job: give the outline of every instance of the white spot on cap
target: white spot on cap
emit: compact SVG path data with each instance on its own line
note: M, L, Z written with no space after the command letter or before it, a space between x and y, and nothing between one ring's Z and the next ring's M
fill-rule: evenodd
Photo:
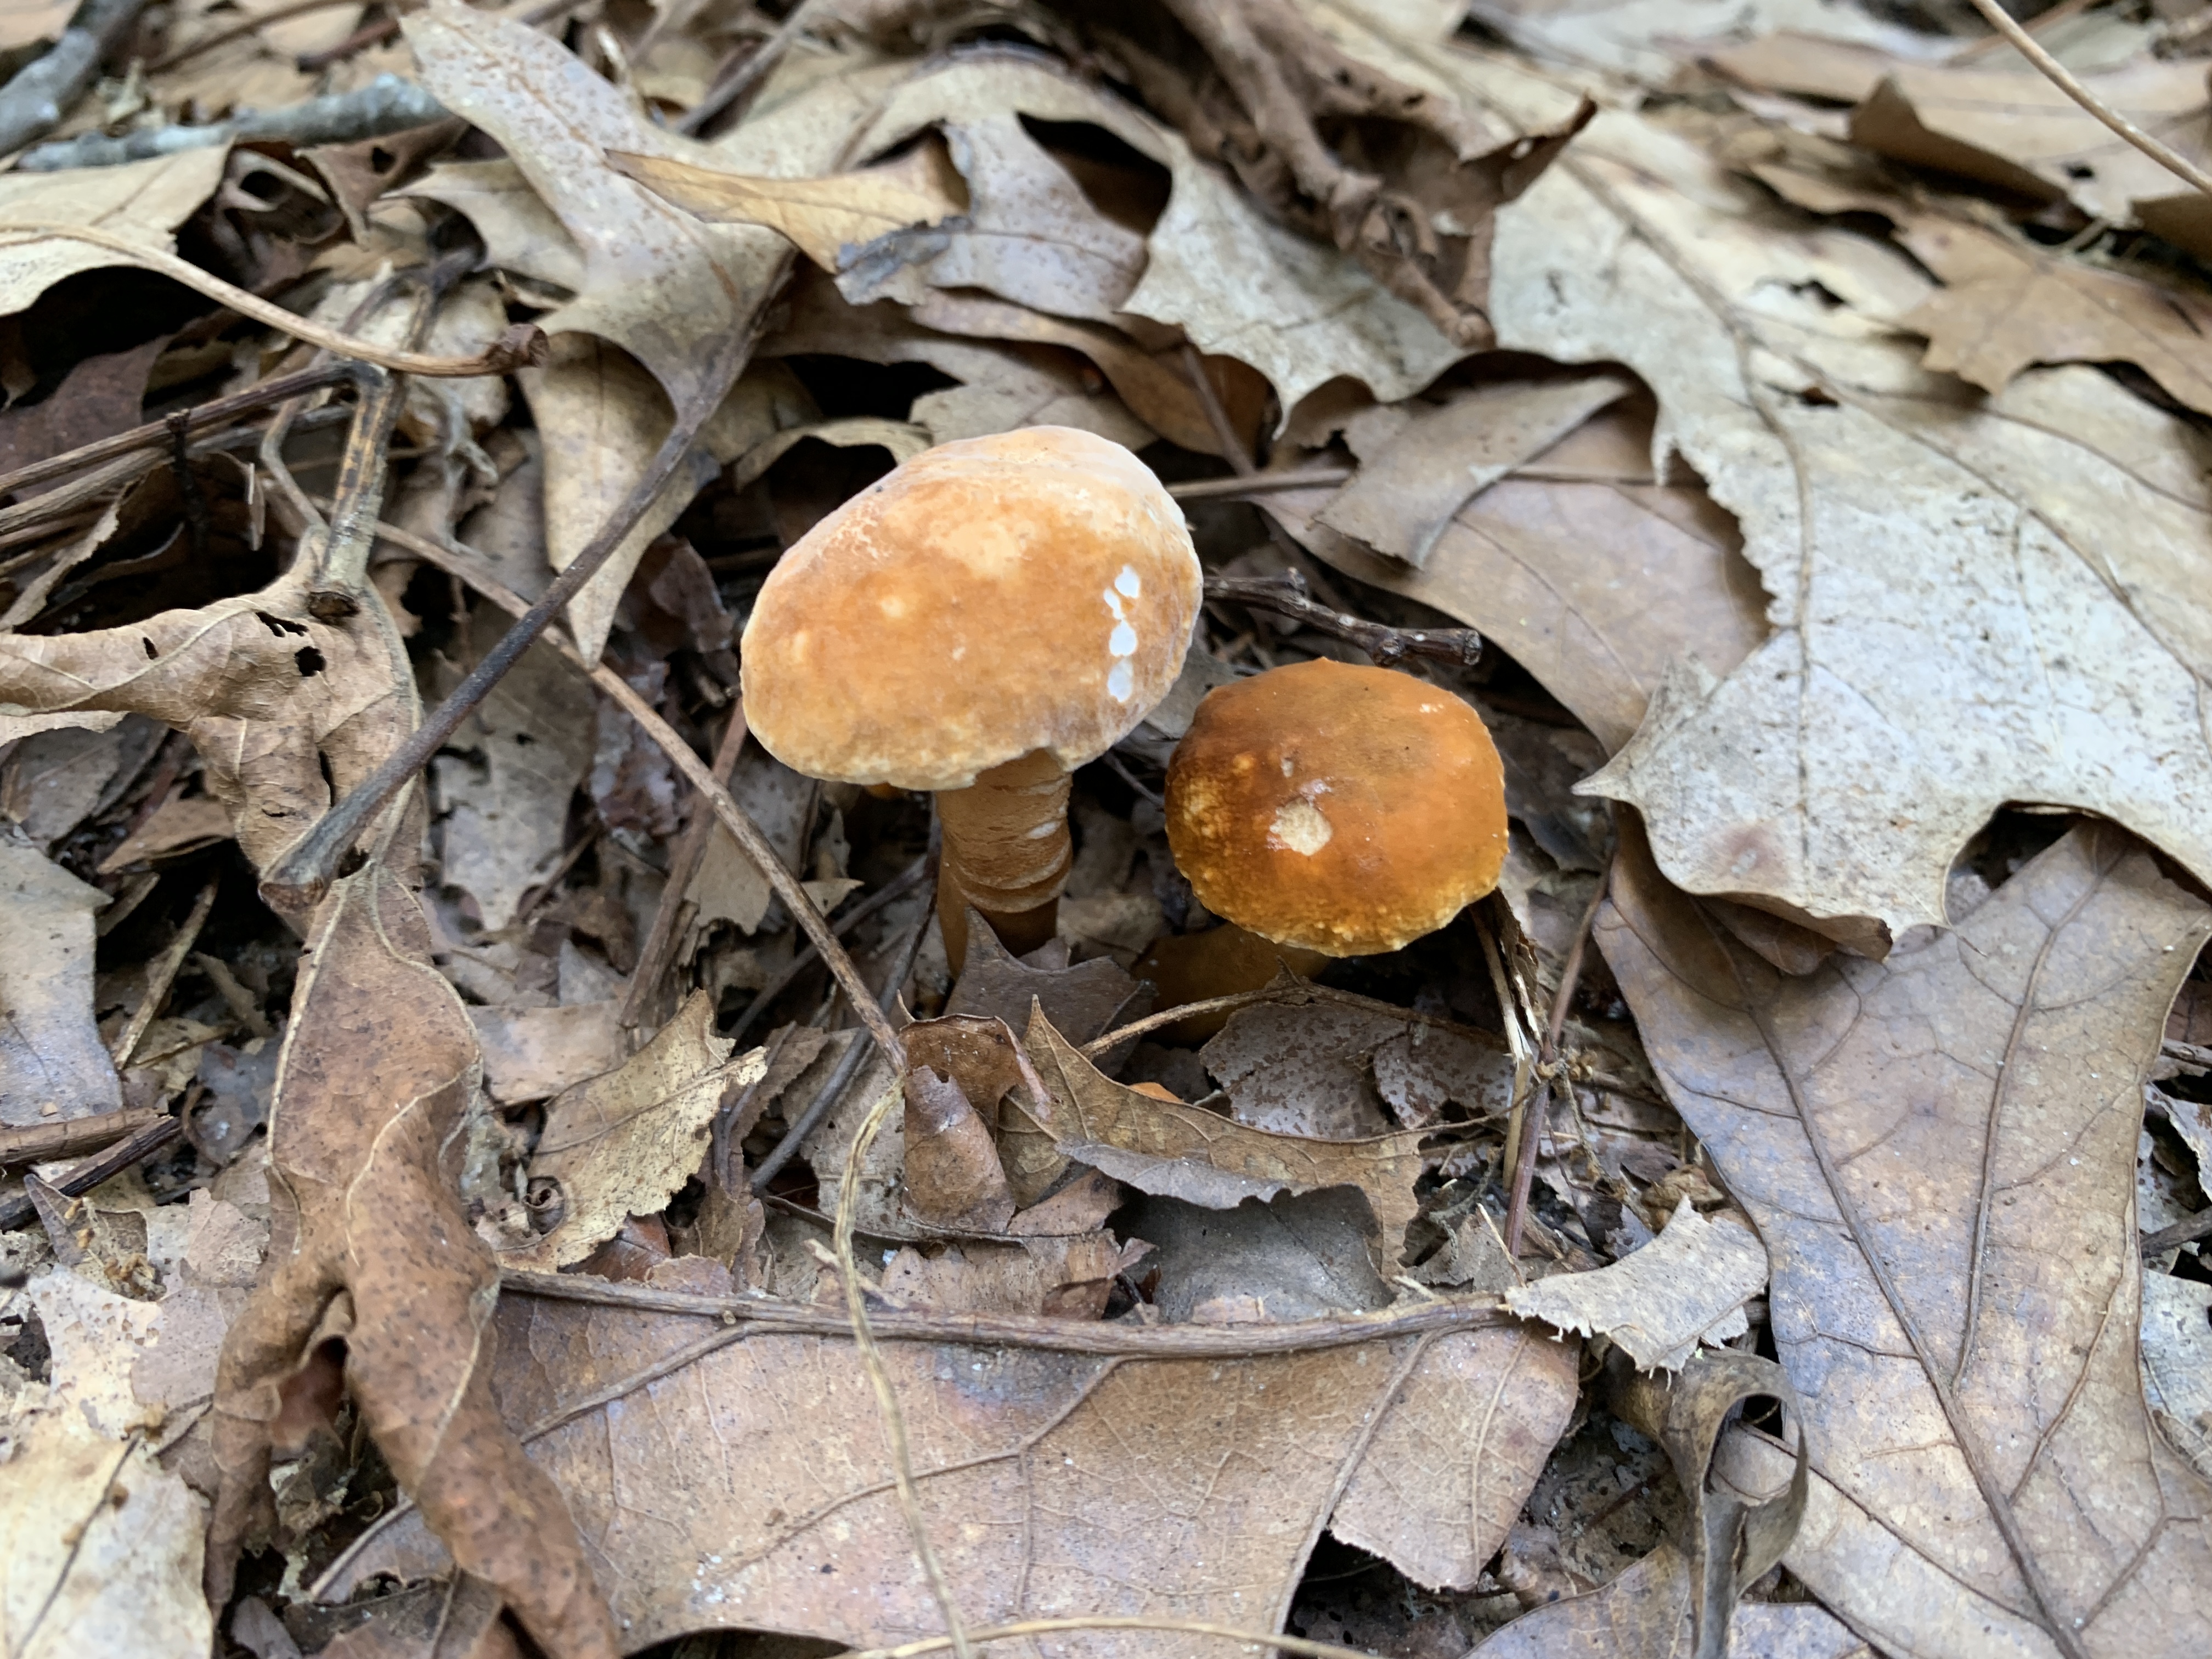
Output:
M1125 659L1115 663L1107 677L1107 689L1110 696L1118 702L1127 703L1133 692L1133 673L1130 663Z
M1115 580L1114 586L1122 595L1133 599L1139 597L1141 591L1140 579L1133 566L1125 565Z
M1117 659L1133 655L1137 647L1138 637L1134 629L1125 621L1117 624L1109 636L1109 653Z
M1285 804L1276 811L1266 841L1271 849L1291 851L1305 857L1316 854L1333 839L1333 828L1311 799L1301 798Z
M1287 778L1293 775L1294 764L1292 758L1286 755L1281 757L1279 764L1282 775Z

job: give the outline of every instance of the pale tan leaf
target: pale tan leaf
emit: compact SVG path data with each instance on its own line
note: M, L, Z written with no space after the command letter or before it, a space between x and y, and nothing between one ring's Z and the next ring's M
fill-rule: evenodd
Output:
M485 1087L494 1101L503 1106L549 1098L572 1086L611 1070L621 1059L619 1004L611 1001L558 1007L471 1007L468 1012L482 1048Z
M616 1232L629 1215L654 1215L700 1168L707 1151L708 1128L726 1097L763 1076L764 1061L761 1049L732 1060L732 1044L714 1035L714 998L696 991L653 1040L617 1069L579 1085L551 1102L530 1168L531 1179L557 1182L565 1208L557 1224L525 1248L503 1252L502 1261L510 1267L550 1271L582 1259Z
M222 803L209 796L179 797L165 801L99 862L98 873L108 874L137 862L204 848L232 837L231 816Z
M421 179L390 193L399 198L416 197L448 205L466 217L483 240L492 265L571 293L582 289L586 280L584 252L514 161L440 161Z
M1453 1534L1437 1550L1479 1548L1497 1515L1517 1510L1550 1443L1545 1426L1572 1408L1572 1347L1516 1328L1289 1355L1185 1362L934 1343L885 1343L884 1358L902 1405L922 1510L964 1618L977 1626L1030 1617L1153 1612L1279 1629L1312 1542L1366 1460L1384 1459L1383 1492L1420 1479L1404 1459L1433 1460L1444 1437L1468 1434L1452 1454L1499 1483L1470 1510L1445 1498L1407 1528ZM868 1381L842 1339L719 1332L697 1319L508 1296L500 1308L504 1407L563 1489L597 1555L630 1650L684 1632L763 1626L857 1646L941 1631L938 1609L911 1559ZM439 1569L442 1553L410 1511L374 1528L318 1591L338 1598L377 1571L416 1577ZM1211 1659L1218 1642L1165 1633L1096 1632L1054 1638L1052 1650L1075 1659ZM1510 1382L1525 1409L1509 1417L1482 1409Z
M1819 1597L1886 1650L1963 1659L2027 1652L2181 1659L2212 1644L2212 1613L2192 1589L2212 1572L2212 1487L2155 1434L2140 1385L2136 1336L2142 1282L2132 1204L2142 1072L2157 1052L2166 1012L2212 920L2203 903L2162 878L2148 853L2110 826L2078 829L2027 866L1960 924L1879 964L1838 956L1804 978L1786 977L1729 941L1626 842L1597 938L1627 997L1666 1090L1772 1249L1774 1336L1779 1359L1812 1407L1813 1496L1787 1563Z
M0 1483L0 1649L15 1659L74 1659L90 1654L130 1654L136 1659L204 1659L214 1643L213 1620L201 1583L204 1507L179 1477L161 1467L140 1441L105 1438L70 1410L40 1411L15 1431L14 1455Z
M2142 1353L2146 1395L2159 1428L2209 1481L2212 1481L2212 1285L2148 1271L2143 1279Z
M934 226L964 205L941 177L936 152L926 146L890 164L855 172L793 179L750 176L662 156L610 150L607 159L617 171L642 185L663 199L710 223L759 225L779 233L824 271L836 272L861 246L911 226Z
M1418 1209L1413 1184L1422 1166L1421 1131L1406 1131L1361 1139L1329 1142L1251 1128L1200 1108L1167 1103L1105 1077L1038 1013L1030 1020L1024 1047L1052 1097L1039 1124L1061 1154L1140 1189L1212 1208L1234 1208L1244 1200L1338 1186L1356 1187L1365 1197L1381 1231L1372 1249L1378 1273L1395 1277L1407 1224Z
M34 232L10 232L9 226L52 223L91 227L131 238L161 252L173 252L173 232L211 195L223 177L227 148L213 146L117 167L44 173L10 173L0 179L0 315L21 312L51 286L78 272L131 263L128 255L79 241L38 239Z
M1578 1273L1557 1274L1504 1292L1506 1305L1515 1312L1582 1335L1605 1335L1642 1369L1680 1370L1702 1343L1716 1346L1747 1330L1743 1304L1765 1287L1768 1273L1766 1251L1749 1228L1726 1216L1710 1222L1695 1212L1686 1196L1656 1240L1608 1266Z
M121 1109L120 1081L98 1030L94 1003L94 915L109 902L108 896L45 858L38 850L11 838L0 838L0 908L8 918L9 945L0 960L0 1125L23 1126Z

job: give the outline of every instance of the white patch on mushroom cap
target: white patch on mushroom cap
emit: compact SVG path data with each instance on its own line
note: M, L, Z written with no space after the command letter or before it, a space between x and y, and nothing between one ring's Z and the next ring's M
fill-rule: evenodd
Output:
M1133 566L1125 565L1115 579L1114 586L1122 595L1133 599L1139 597L1141 592L1141 580Z
M1277 811L1266 839L1270 849L1291 851L1304 856L1313 856L1333 839L1333 828L1311 799L1303 798L1288 802Z
M1109 694L1118 702L1127 703L1133 693L1133 672L1131 664L1126 660L1116 661L1108 676L1106 684Z
M1108 641L1109 655L1115 659L1107 678L1107 690L1117 702L1127 702L1133 692L1133 671L1128 659L1136 653L1139 637L1125 614L1124 598L1135 598L1142 586L1133 567L1125 566L1111 587L1103 590L1101 598L1115 622Z

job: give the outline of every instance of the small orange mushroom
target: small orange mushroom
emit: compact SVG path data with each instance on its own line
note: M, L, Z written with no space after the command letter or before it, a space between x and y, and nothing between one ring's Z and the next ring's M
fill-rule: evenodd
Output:
M1200 599L1201 573L1180 509L1151 471L1124 447L1079 428L1038 427L939 446L911 459L823 520L783 556L765 582L742 636L743 690L750 729L769 751L802 774L826 780L935 792L944 834L938 904L949 959L957 972L964 959L967 905L973 904L1017 954L1049 940L1072 854L1065 816L1070 773L1123 738L1165 694L1177 678Z
M1449 922L1466 904L1494 889L1505 857L1508 829L1501 759L1480 717L1462 698L1403 673L1320 659L1282 667L1212 690L1202 702L1167 771L1166 832L1176 864L1207 908L1269 939L1338 957L1393 951Z

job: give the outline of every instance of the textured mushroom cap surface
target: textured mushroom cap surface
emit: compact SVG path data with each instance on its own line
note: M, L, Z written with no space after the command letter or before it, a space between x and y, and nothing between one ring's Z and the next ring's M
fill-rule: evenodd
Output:
M1201 595L1201 573L1180 508L1147 468L1122 447L1076 428L1040 427L940 445L908 461L822 520L781 557L762 589L742 638L743 690L750 727L772 754L815 778L937 791L965 787L981 771L1043 749L1071 771L1124 737L1175 683Z
M1273 670L1209 692L1170 764L1166 795L1167 836L1177 865L1206 908L1263 937L1339 957L1391 951L1448 923L1464 905L1494 888L1507 850L1503 764L1481 718L1461 698L1401 673L1318 659Z

